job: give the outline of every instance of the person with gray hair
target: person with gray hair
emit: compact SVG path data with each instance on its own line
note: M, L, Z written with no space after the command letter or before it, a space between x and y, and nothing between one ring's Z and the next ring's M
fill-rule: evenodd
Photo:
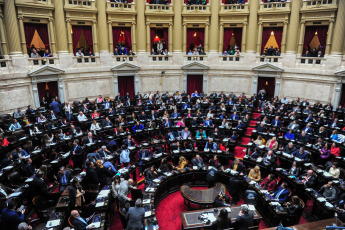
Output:
M249 211L248 207L244 206L242 206L240 211L236 219L236 222L234 223L235 229L244 230L248 229L253 226L253 221L254 217L253 213L249 213Z
M144 229L144 225L143 224L144 222L145 210L142 206L142 201L139 197L139 199L137 199L135 203L135 207L130 207L127 213L126 214L126 219L128 222L127 226L127 230L131 230Z
M68 186L72 183L69 182L72 180L72 175L71 171L67 170L66 169L66 168L62 166L59 171L56 178L55 176L55 178L59 184L59 192L63 192L66 188Z
M20 223L18 226L18 230L31 230L32 228L33 227L24 222Z
M132 186L133 182L133 180L131 179L128 180L125 180L120 183L120 186L118 190L118 195L121 207L125 207L124 206L127 201L131 201L131 198L129 198L126 196L130 193L130 189L135 189L137 188Z

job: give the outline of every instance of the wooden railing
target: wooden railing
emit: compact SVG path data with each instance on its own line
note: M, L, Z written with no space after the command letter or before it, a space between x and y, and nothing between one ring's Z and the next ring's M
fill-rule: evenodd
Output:
M186 61L189 62L198 61L203 62L207 61L207 55L186 55L184 56Z
M114 11L119 11L130 12L134 12L136 11L135 6L136 6L135 3L122 3L108 2L107 5L107 10Z
M222 63L223 62L238 62L243 61L244 56L242 55L220 55L219 57Z
M325 7L330 8L337 7L337 0L303 0L303 3L302 8L306 9L315 8ZM342 1L344 0L339 0Z

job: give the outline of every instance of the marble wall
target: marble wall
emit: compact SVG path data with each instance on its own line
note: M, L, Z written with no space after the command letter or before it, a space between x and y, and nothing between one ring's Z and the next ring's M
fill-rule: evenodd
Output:
M18 108L24 108L26 109L29 104L33 104L33 98L31 85L16 85L14 86L4 87L0 88L0 111L3 111L3 113L10 113L14 111Z

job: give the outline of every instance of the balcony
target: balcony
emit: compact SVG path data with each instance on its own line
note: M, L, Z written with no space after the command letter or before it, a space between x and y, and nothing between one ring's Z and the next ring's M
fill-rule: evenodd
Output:
M100 60L99 56L85 56L83 57L73 57L73 59L74 67L81 68L93 67L100 66Z
M121 3L107 2L107 12L111 12L115 13L120 14L136 13L136 7L135 3L127 3L129 4Z
M18 5L32 5L34 4L36 6L53 6L53 0L15 0L15 4ZM1 3L1 0L0 1Z
M5 74L13 72L13 67L12 60L10 59L0 59L0 74Z
M209 15L211 14L210 7L209 5L184 5L182 15L185 16L194 16L199 15L197 16L204 15Z
M221 64L230 63L243 62L244 58L244 56L242 55L220 55L219 58Z
M34 69L38 67L40 67L46 65L56 66L59 65L59 58L57 57L49 57L45 58L28 58L28 64L30 69Z
M151 65L172 64L173 62L173 56L171 55L150 55L149 58L149 64Z
M227 15L232 14L230 15L243 14L249 14L249 8L248 4L222 4L221 7L220 11L220 15Z
M278 64L282 64L282 58L284 57L278 56L259 56L256 58L256 62L259 63L269 63Z
M205 63L207 62L207 55L184 55L184 63L187 64L191 62L196 62L194 61Z
M117 56L113 55L112 57L113 61L112 62L116 64L119 64L125 62L134 63L132 64L136 63L137 59L137 56L129 56L115 55Z
M277 13L290 12L290 2L286 1L288 2L278 2L264 3L260 3L259 15L261 13L265 13L272 14Z
M305 11L318 11L323 10L321 11L333 10L337 10L337 0L303 0L302 9L300 10ZM340 0L342 1L344 0Z
M324 65L326 60L325 58L313 57L300 57L296 59L296 65L299 66L305 67L310 66L315 67Z
M172 16L174 15L173 6L172 4L167 5L157 4L146 4L145 13L147 15L161 15Z
M96 1L94 0L65 0L65 4L64 8L67 9L69 9L75 11L93 11L97 9L96 6Z

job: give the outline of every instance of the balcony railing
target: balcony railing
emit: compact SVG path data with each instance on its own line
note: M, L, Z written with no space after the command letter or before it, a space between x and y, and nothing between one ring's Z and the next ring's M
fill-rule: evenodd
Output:
M257 58L258 62L266 62L277 63L281 63L282 61L282 57L280 56L260 56L258 57Z
M286 2L278 2L264 3L260 3L260 10L261 12L276 11L285 11L290 10L290 2L288 1Z
M146 4L146 6L145 13L148 14L173 14L173 5L169 4L170 5L156 4Z
M29 66L33 67L37 66L37 67L45 65L54 65L54 66L58 64L59 58L57 57L48 57L44 58L45 57L41 58L28 58Z
M199 61L200 62L206 62L207 60L207 55L186 55L184 56L186 61L189 62Z
M125 13L131 12L135 12L136 10L135 5L136 7L135 3L119 3L111 2L107 2L107 9L108 11L121 12L127 12Z
M206 14L210 14L210 6L208 5L184 5L183 12L183 14L189 14L193 13L197 14L201 14L205 13Z
M311 65L315 66L324 64L325 60L326 60L325 58L313 57L300 57L298 58L297 59L297 64L302 65Z
M337 0L303 0L302 10L303 9L318 9L322 7L323 8L337 8ZM340 0L342 1L344 0Z
M18 4L30 4L45 5L52 5L52 0L15 0L15 3Z
M115 55L113 55L113 62L118 63L125 62L129 62L133 63L136 62L137 58L135 55L131 56Z
M86 66L92 64L98 64L100 63L100 59L99 56L92 56L76 57L77 56L73 57L74 61L74 63L78 65L81 65L86 64L83 66Z
M172 62L173 56L171 55L150 55L149 57L151 62L156 63L163 63L161 64Z
M71 7L71 6L74 7L83 7L96 8L96 4L95 6L96 1L94 0L65 0L65 5Z
M243 61L244 56L238 55L221 55L219 56L222 63L229 62L238 62Z
M1 74L12 72L13 70L12 60L10 59L0 59L0 73L3 73Z
M248 11L248 4L222 4L221 7L221 12L227 13L228 12L239 12Z

